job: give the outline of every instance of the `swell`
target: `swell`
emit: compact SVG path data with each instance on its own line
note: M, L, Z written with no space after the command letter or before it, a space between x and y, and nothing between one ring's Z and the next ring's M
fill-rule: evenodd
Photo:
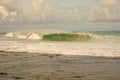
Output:
M7 37L15 38L20 39L25 39L36 40L40 40L55 41L107 41L120 42L120 38L119 36L107 35L99 35L92 33L79 33L65 32L59 31L45 30L24 30L20 31L10 32L5 35Z
M42 37L43 40L54 41L87 41L91 40L94 36L92 34L86 33L78 33L80 34L76 33L60 33L58 34L53 34L43 35L43 39Z

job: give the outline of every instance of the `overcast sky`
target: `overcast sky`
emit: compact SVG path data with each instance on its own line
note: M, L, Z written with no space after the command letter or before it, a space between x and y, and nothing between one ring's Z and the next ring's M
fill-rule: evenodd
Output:
M120 0L0 0L0 31L9 31L19 29L39 29L43 28L48 29L56 29L75 30L79 31L98 30L120 30Z

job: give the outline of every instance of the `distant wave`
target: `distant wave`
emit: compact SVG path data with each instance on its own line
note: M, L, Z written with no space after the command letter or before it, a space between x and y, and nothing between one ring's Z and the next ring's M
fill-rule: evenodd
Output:
M76 33L68 32L57 30L22 30L20 31L10 32L5 35L6 37L10 37L20 39L24 39L37 40L41 40L56 41L109 41L120 42L120 38L119 36L107 35L98 35L91 33Z

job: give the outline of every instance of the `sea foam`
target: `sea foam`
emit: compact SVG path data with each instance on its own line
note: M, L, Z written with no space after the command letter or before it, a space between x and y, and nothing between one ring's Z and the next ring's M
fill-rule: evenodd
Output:
M10 32L5 35L7 37L11 37L21 39L28 39L35 40L42 39L42 36L47 34L54 33L60 33L63 31L55 30L19 30L21 31Z
M45 54L43 53L50 54L56 54L71 55L76 55L93 56L108 57L120 57L120 44L116 43L110 43L106 42L108 43L102 42L46 42L42 41L38 42L34 42L26 41L28 42L20 41L0 41L0 51L15 52L23 52L32 53L36 53Z

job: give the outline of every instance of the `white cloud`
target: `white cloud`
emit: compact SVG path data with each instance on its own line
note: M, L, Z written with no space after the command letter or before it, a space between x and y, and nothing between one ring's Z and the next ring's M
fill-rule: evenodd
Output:
M17 12L11 12L9 13L10 17L9 21L11 22L14 21L17 16Z
M66 20L67 18L70 22L70 20L73 21L78 21L78 22L86 20L84 19L88 20L86 19L88 14L88 9L83 7L81 9L77 8L79 9L70 9L66 10L65 14Z
M105 4L103 5L110 4L115 4L119 1L117 0L100 0L100 4Z
M16 24L23 23L21 24L28 23L37 23L51 21L52 23L52 20L56 22L66 22L73 21L71 22L89 21L120 21L120 1L118 0L100 0L98 4L97 4L91 8L86 6L76 5L76 3L74 3L74 6L70 5L66 5L62 3L64 2L60 0L53 0L53 2L52 2L48 0L0 0L0 24ZM55 4L56 3L58 4Z
M4 20L9 14L5 7L0 5L0 21Z
M120 2L116 0L100 0L100 3L96 6L92 7L90 10L89 20L92 21L120 21L120 8L119 10L120 6Z
M32 0L31 2L31 6L29 7L24 7L22 11L22 16L25 17L27 22L29 21L32 22L38 22L43 21L47 19L48 19L49 16L52 15L52 9L50 5L46 4L47 3L43 0ZM28 14L29 14L29 15L28 16Z
M4 23L9 22L7 23L14 21L17 15L17 12L9 12L5 7L0 5L0 23Z
M48 19L50 15L51 16L53 12L52 10L52 7L45 2L45 0L26 0L24 4L22 0L21 2L17 0L0 0L0 24L12 24L16 23L14 24L24 23L28 23L44 21Z
M0 24L4 24L8 23L8 24L14 21L15 21L15 19L17 16L18 15L16 9L15 5L12 5L16 3L16 1L14 0L0 0Z
M12 10L16 9L17 5L17 0L0 0L0 5L4 6L6 8L11 11Z
M44 0L32 0L32 4L34 11L38 12L41 11L44 4L45 3Z

